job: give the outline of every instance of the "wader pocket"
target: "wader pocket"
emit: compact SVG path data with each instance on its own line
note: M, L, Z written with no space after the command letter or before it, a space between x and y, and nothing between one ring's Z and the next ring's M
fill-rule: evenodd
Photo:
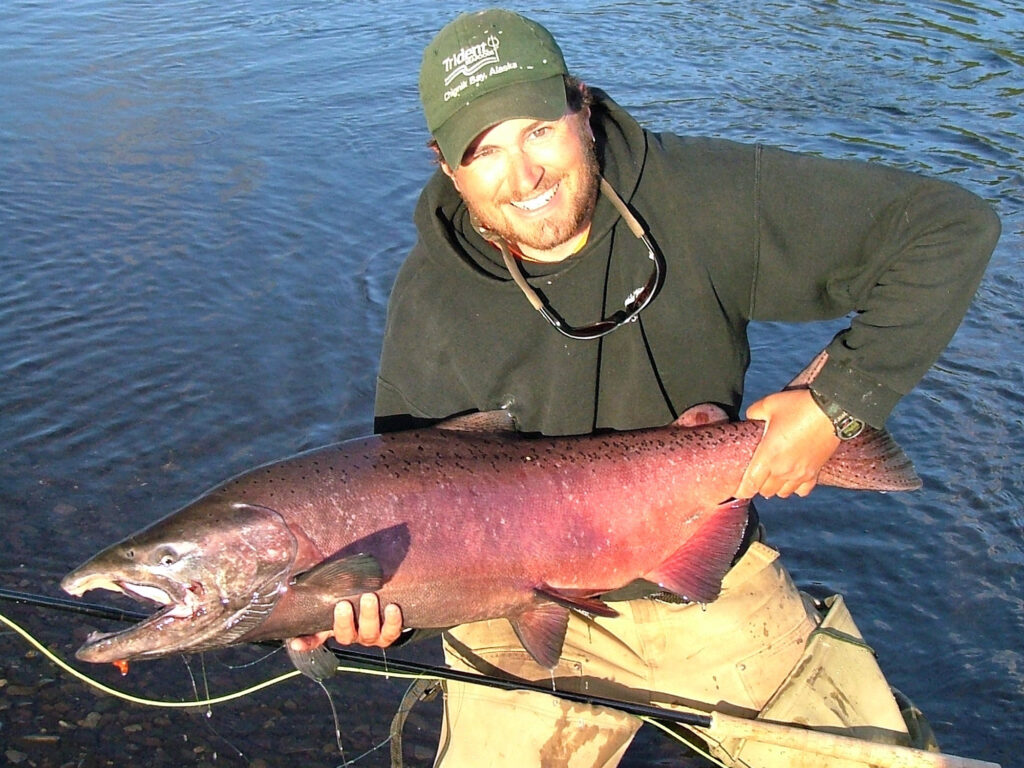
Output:
M821 625L810 634L803 656L759 714L757 719L812 727L818 730L889 744L909 745L909 736L899 707L876 661L873 650L865 644L841 596L837 595L825 600L825 615ZM728 765L755 765L761 768L865 768L863 764L756 742L749 740L728 740L712 751Z

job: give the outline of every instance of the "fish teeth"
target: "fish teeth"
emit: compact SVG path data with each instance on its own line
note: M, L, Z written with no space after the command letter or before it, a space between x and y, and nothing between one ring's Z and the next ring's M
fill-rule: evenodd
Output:
M512 205L520 209L528 212L537 210L550 202L553 198L557 190L559 185L557 184L542 194L529 200L517 201L511 201Z

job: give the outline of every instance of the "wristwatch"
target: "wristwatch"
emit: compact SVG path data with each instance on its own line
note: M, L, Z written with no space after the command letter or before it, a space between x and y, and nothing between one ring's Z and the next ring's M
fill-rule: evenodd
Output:
M866 426L865 422L849 413L836 403L825 397L811 388L810 393L814 401L831 421L836 435L840 440L847 441L859 436L864 430Z

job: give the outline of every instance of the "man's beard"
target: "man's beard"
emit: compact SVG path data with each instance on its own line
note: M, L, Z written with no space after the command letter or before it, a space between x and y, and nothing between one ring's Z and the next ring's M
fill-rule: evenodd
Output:
M505 241L513 245L538 250L548 250L563 244L579 231L592 215L596 202L600 176L600 170L594 145L590 140L583 140L583 159L578 173L579 185L572 197L566 214L553 218L546 218L533 224L512 223L503 215L499 211L492 217L483 213L474 205L466 201L470 213L487 230L502 237ZM565 182L564 176L553 183Z

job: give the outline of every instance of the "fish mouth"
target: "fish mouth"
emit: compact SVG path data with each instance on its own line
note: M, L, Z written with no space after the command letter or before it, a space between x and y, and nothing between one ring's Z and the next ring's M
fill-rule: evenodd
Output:
M124 629L111 632L92 632L76 653L77 658L84 661L102 663L141 658L162 656L189 649L202 634L199 630L215 621L222 612L214 608L221 602L204 600L205 591L201 583L182 584L174 582L155 584L96 576L65 587L71 594L79 595L90 589L100 588L124 594L141 602L159 606L158 610L144 620Z
M160 587L150 585L118 580L113 582L121 592L129 596L151 602L165 607L158 614L175 618L194 618L204 610L202 597L204 593L203 585L196 581L187 586L175 585L176 596L172 596L168 591Z

